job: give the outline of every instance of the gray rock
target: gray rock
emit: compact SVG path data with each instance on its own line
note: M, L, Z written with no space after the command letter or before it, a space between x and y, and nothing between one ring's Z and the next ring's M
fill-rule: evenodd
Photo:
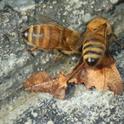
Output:
M34 72L44 70L48 72L53 76L57 74L61 71L66 73L70 71L75 65L79 59L79 57L74 55L70 56L63 55L63 58L55 62L54 59L62 53L55 52L51 52L35 51L33 57L27 50L27 46L22 38L21 33L28 25L32 24L50 22L50 21L54 22L55 21L60 24L67 27L83 32L85 29L87 22L95 16L98 15L106 17L110 20L113 25L114 30L118 37L118 40L122 46L124 43L124 14L123 1L119 0L86 0L88 1L82 0L31 0L24 1L16 0L1 0L0 3L0 124L23 124L21 123L30 124L86 124L108 124L106 123L115 124L124 124L124 93L120 96L114 96L112 92L109 91L105 92L99 92L94 89L92 90L87 90L84 85L73 86L69 86L69 92L68 92L65 100L56 99L49 94L45 93L34 93L26 92L23 87L23 82L28 76ZM111 49L112 54L116 58L117 62L117 66L120 72L123 79L124 79L124 50L119 46L113 43Z
M119 0L110 0L111 3L116 4L118 1Z

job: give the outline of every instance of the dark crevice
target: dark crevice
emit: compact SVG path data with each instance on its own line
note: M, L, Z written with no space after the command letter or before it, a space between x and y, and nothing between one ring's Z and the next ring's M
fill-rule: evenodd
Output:
M117 7L121 5L122 4L124 4L124 0L120 0L115 4L114 4L112 8L110 9L112 10L109 10L110 15L113 15L115 12Z
M117 6L121 4L124 3L124 0L120 0L114 5Z
M45 3L46 3L50 0L34 0L35 4L39 4L40 2Z

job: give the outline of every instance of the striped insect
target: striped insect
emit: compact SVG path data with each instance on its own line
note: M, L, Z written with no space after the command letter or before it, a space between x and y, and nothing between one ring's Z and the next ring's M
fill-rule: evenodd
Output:
M76 31L69 29L55 23L48 23L46 24L42 24L32 25L27 28L27 29L22 32L22 34L27 43L28 44L32 46L33 46L33 48L32 50L40 49L45 50L43 49L48 50L57 49L62 51L66 53L76 53L81 45L81 43L79 41L80 37L80 33Z
M95 18L88 23L86 32L85 32L83 37L84 39L82 43L82 54L84 63L85 63L89 66L93 66L91 67L97 66L104 63L105 65L105 61L108 55L108 48L111 41L111 38L115 36L112 31L112 28L109 21L106 19L102 17L97 17Z

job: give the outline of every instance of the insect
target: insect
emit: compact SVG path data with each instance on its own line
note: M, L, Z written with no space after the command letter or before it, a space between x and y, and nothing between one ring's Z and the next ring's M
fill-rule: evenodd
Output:
M66 53L74 53L78 52L78 50L81 45L80 41L79 43L80 37L80 33L76 31L69 29L55 23L49 23L45 24L30 25L27 29L22 32L22 34L27 43L28 44L32 46L33 46L33 48L32 50L40 49L44 50L48 50L57 49L62 51Z
M106 51L108 51L108 47L111 40L111 36L114 36L112 30L112 28L109 21L105 18L101 17L97 17L93 19L87 24L87 27L86 32L82 35L78 32L64 27L55 23L40 24L34 25L29 26L27 29L22 32L24 39L26 39L26 43L32 46L33 48L30 50L33 51L37 49L50 50L57 49L62 51L67 54L74 53L82 53L83 61L86 65L94 67L100 64L105 57Z
M109 21L106 19L102 17L97 17L93 19L88 23L86 32L85 32L83 37L84 39L82 43L82 54L84 63L85 63L89 66L90 66L94 67L99 65L100 64L106 59L108 52L108 48L111 41L111 37L112 38L115 36L112 31L112 28Z

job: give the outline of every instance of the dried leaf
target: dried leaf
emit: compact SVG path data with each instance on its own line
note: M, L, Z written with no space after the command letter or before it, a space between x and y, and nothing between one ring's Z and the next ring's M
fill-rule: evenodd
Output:
M109 65L107 66L102 66L99 68L93 68L85 66L85 64L80 62L74 69L71 73L65 76L64 74L60 73L57 78L52 78L45 72L40 72L34 73L24 82L24 86L26 89L27 90L37 92L45 92L49 93L58 98L63 99L64 99L65 95L65 92L67 87L67 83L76 83L74 84L84 83L88 89L94 87L98 90L110 90L114 92L116 94L121 94L123 91L123 85L122 80L118 71L116 67L115 62L109 62ZM111 58L110 60L112 61Z
M49 93L58 98L63 99L65 96L65 92L67 85L67 80L66 75L65 77L62 73L56 78L52 78L45 72L39 72L32 74L24 83L24 88L25 86L26 90L37 92L45 92Z
M24 86L27 90L31 89L34 85L42 84L40 83L45 82L49 80L50 79L49 75L45 72L35 72L37 73L33 73L25 82L24 80Z
M101 67L103 68L92 68L84 67L80 68L79 72L72 78L77 79L75 82L76 83L78 82L83 83L85 84L87 88L95 87L98 90L110 90L114 92L116 94L121 94L123 90L123 85L122 80L118 71L116 67L115 63L110 64L112 65Z

